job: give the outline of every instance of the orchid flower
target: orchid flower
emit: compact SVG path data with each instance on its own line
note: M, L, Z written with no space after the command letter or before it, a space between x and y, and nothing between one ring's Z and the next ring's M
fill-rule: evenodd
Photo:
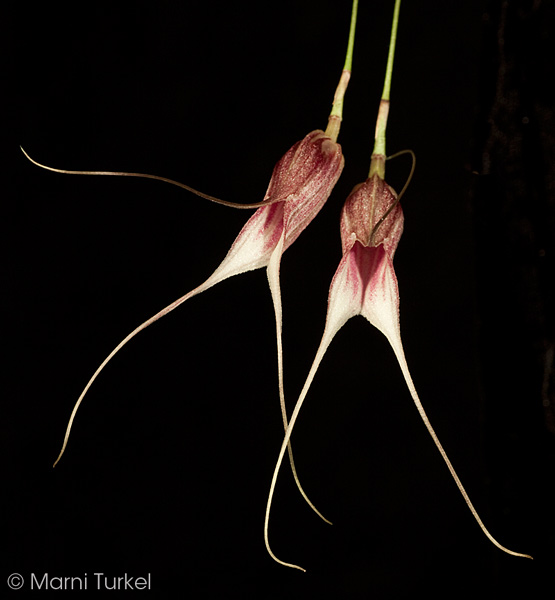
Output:
M268 538L268 527L271 504L280 465L301 407L314 377L331 341L342 326L352 317L361 315L385 335L395 354L416 407L425 425L474 517L482 530L491 542L506 553L516 556L532 558L528 555L512 551L499 544L485 527L455 471L425 412L410 375L401 340L399 318L399 289L393 265L393 258L403 230L403 212L396 192L384 181L385 169L385 132L389 107L389 93L400 2L396 0L385 84L377 120L374 151L372 155L369 177L365 182L355 187L347 199L341 213L340 228L343 255L330 286L325 329L312 366L291 417L274 472L268 499L265 521L265 541L268 552L278 563L305 571L301 567L279 560L270 549Z
M282 328L282 311L279 275L281 258L284 252L299 236L317 214L327 200L342 171L344 163L341 147L337 142L342 116L343 99L350 77L358 1L353 0L349 38L346 60L335 95L326 131L314 130L288 150L275 166L264 200L257 204L232 204L196 191L183 184L161 177L136 173L85 171L69 171L45 166L33 160L23 151L29 160L38 166L54 172L91 175L114 175L144 177L161 180L184 188L212 201L239 208L259 208L242 229L222 262L207 280L160 311L137 327L118 344L99 366L85 387L72 410L61 451L53 466L58 463L66 448L73 423L78 409L91 385L116 353L141 331L191 298L232 276L265 266L274 305L277 337L279 390L284 429L288 426L283 387ZM296 482L303 496L312 508L325 520L308 499L303 491L296 473L291 448L289 447L290 462Z

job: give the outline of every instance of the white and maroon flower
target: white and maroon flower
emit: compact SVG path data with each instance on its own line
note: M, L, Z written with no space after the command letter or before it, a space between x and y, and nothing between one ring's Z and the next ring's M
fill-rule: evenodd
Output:
M281 336L281 299L279 279L279 271L282 254L299 236L317 214L327 200L343 169L344 161L340 145L322 130L316 130L294 145L276 164L262 206L258 208L242 229L222 262L209 278L200 285L166 307L132 331L103 361L87 384L74 407L69 421L60 455L54 464L58 462L65 450L75 415L87 391L101 371L117 352L138 333L188 300L224 280L235 275L267 266L267 273L275 309L278 344L280 390L284 427L287 423L283 398Z
M264 533L267 550L276 561L286 566L304 570L297 565L281 561L273 553L269 546L268 535L269 514L280 465L298 415L318 368L334 336L349 319L357 315L362 315L386 336L395 354L416 407L426 427L445 462L459 490L481 529L491 542L506 553L516 556L532 558L528 555L515 552L501 545L489 532L481 520L439 440L425 412L410 375L401 340L399 318L399 297L398 284L393 265L393 258L403 230L403 213L395 192L378 174L374 174L351 192L344 205L341 216L340 227L343 255L330 286L325 329L310 371L290 419L274 472L267 504Z

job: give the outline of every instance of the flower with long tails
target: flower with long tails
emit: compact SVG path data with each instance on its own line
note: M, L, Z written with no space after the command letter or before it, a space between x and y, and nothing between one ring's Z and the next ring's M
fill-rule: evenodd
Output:
M528 555L512 551L501 545L488 531L479 516L443 448L425 412L410 375L401 340L399 318L399 297L398 284L393 265L393 258L403 230L403 213L396 192L384 181L385 169L385 132L389 107L389 94L400 2L396 0L385 84L377 120L374 151L372 155L369 176L365 182L355 187L347 199L341 212L340 229L343 255L330 286L325 329L312 366L291 417L274 472L267 504L264 533L267 550L277 563L305 571L300 566L284 562L275 556L269 545L268 532L270 508L280 466L296 420L314 377L331 341L342 326L352 317L362 315L386 336L395 354L416 407L426 427L445 462L464 499L483 532L493 544L508 554L521 557L532 558Z
M90 387L109 361L138 333L188 300L224 280L235 275L263 267L267 267L267 274L275 311L278 357L279 393L284 429L288 426L283 387L282 329L282 313L279 274L282 254L298 237L317 214L327 200L342 171L344 163L341 147L337 142L342 116L343 100L350 77L358 1L353 0L348 46L345 64L335 94L326 132L316 129L294 145L276 164L263 202L256 204L232 204L198 192L183 184L161 177L136 173L88 171L71 171L49 167L36 162L23 151L29 160L38 166L52 171L69 174L134 176L156 179L180 186L209 200L238 208L259 208L240 231L223 261L207 280L145 321L124 338L102 362L88 382L73 408L66 431L62 448L54 466L58 463L66 448L73 423L78 409ZM308 499L302 489L295 469L292 452L289 446L290 462L296 482L305 500L324 519Z

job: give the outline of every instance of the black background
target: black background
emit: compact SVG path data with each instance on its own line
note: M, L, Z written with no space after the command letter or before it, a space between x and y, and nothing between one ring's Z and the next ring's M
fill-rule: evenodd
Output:
M53 471L71 408L96 366L132 328L203 281L219 263L251 212L218 206L157 181L69 176L40 171L21 155L19 143L38 161L58 168L147 172L179 180L210 194L241 203L262 200L274 164L288 148L313 129L324 128L343 63L350 15L349 2L284 0L278 3L220 2L160 2L18 5L8 35L7 160L3 179L8 188L3 235L4 347L1 435L4 485L2 586L10 573L76 577L101 571L111 577L152 575L152 590L127 594L181 593L183 597L404 598L423 591L433 598L458 597L478 589L537 597L554 563L554 445L541 408L542 371L515 332L524 330L506 292L525 285L504 268L512 253L501 246L485 251L480 241L496 228L497 209L485 223L482 149L488 138L487 118L494 103L500 2L403 3L388 129L388 152L412 148L419 158L415 177L403 201L406 228L394 261L401 291L401 328L409 366L428 415L487 527L504 546L535 555L535 562L506 556L491 545L476 526L415 410L395 359L383 336L361 318L351 319L332 343L303 408L293 439L301 479L311 499L335 524L327 527L304 505L285 466L280 475L270 525L270 539L277 556L306 567L306 574L280 567L269 558L263 545L263 522L267 491L283 435L278 402L273 309L264 270L237 276L196 297L141 334L114 359L91 388L78 414L66 454ZM347 158L342 177L321 213L282 259L286 395L291 407L302 386L323 330L328 286L340 258L339 211L352 186L366 179L387 52L392 3L361 1L353 69L339 141ZM527 353L534 365L529 375L502 357L513 346ZM388 164L388 181L400 190L409 169L408 158ZM517 3L536 20L552 15L552 2ZM490 315L483 306L491 307L501 326L488 338ZM506 271L506 287L486 284Z

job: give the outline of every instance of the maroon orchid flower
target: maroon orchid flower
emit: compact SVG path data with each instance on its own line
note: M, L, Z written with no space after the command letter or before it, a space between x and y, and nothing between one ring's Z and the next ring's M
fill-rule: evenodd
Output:
M362 315L386 336L395 354L414 402L422 419L468 506L483 532L494 545L510 555L531 558L530 556L510 550L503 546L489 533L479 516L443 448L424 410L411 377L401 341L399 318L399 297L398 284L393 265L393 258L403 230L403 213L395 192L376 172L349 195L342 210L340 227L343 255L331 283L328 300L328 308L324 332L312 366L295 408L292 414L274 474L266 514L265 535L268 550L274 559L284 565L299 568L276 558L269 547L267 534L270 506L280 464L301 407L320 364L332 340L341 327L352 317Z
M384 88L377 118L374 149L371 160L369 176L365 182L355 187L347 199L341 214L340 227L343 255L330 286L325 329L312 366L291 417L273 475L266 510L264 536L268 553L280 564L302 570L299 566L279 560L270 549L268 537L269 514L280 465L300 409L323 357L334 336L349 319L357 315L362 315L386 336L395 354L416 407L422 419L468 506L483 532L494 545L510 555L532 558L528 555L511 551L498 543L485 527L465 490L427 417L410 375L401 340L399 317L399 289L393 265L393 258L403 230L403 213L396 193L385 181L385 134L389 108L389 97L400 1L396 0Z
M280 389L282 380L281 339L281 302L279 272L282 254L299 236L317 214L327 200L343 169L344 161L340 145L323 131L317 130L310 133L287 152L276 165L263 201L258 209L241 230L223 261L206 281L166 307L137 327L115 347L94 373L74 406L67 428L62 449L54 465L59 461L66 447L76 413L87 391L103 369L119 350L141 331L191 298L232 276L259 268L266 267L275 309L280 361Z
M116 353L141 331L191 298L232 276L266 266L275 311L278 363L278 377L280 401L284 430L288 424L283 385L282 318L280 283L279 279L281 258L284 252L299 236L317 214L327 200L342 171L344 163L341 147L337 142L342 118L343 99L350 77L358 1L353 0L347 57L334 98L333 105L326 131L318 130L311 132L288 151L275 166L264 200L257 204L232 204L201 193L183 184L161 177L136 173L110 172L71 171L47 167L38 163L25 154L36 165L52 171L69 174L134 176L156 179L180 186L206 199L237 208L259 208L240 231L223 261L207 280L141 324L119 343L98 367L80 395L72 411L66 431L62 448L54 466L59 461L65 450L77 411L91 385ZM289 444L290 463L297 486L307 502L320 517L327 521L312 504L302 489L295 468L292 452Z

